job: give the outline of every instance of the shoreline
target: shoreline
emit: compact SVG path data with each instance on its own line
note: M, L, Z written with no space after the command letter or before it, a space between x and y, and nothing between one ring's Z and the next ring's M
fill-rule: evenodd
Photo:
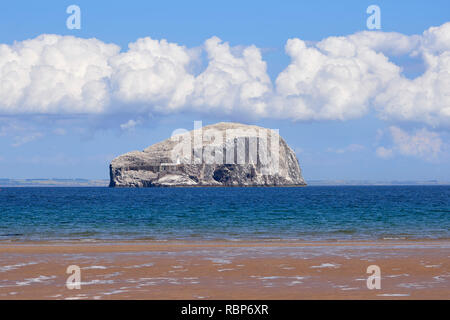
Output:
M423 238L413 238L407 239L403 238L395 239L366 239L344 240L337 239L327 240L270 239L217 239L213 240L207 239L195 239L191 240L183 239L97 239L90 238L70 239L27 240L0 239L0 248L5 245L8 246L40 246L51 245L55 246L80 245L151 245L184 246L228 246L232 247L251 246L313 246L371 246L420 244L427 245L450 244L450 238L441 238L437 239Z
M219 244L228 245L254 245L277 244L282 245L286 244L305 245L345 245L370 244L374 245L383 244L398 244L416 243L418 242L426 244L439 243L441 242L450 244L450 238L441 238L437 239L423 238L416 238L406 239L402 238L396 239L366 239L344 240L333 239L331 240L314 240L282 239L244 239L240 240L216 239L214 240L204 239L193 240L181 239L103 239L81 238L79 239L59 239L37 240L0 240L0 248L2 244L12 244L29 245L34 244L38 245L45 244L54 244L61 243L62 245L71 244L110 244L114 243L121 244L167 244L172 245L181 244L192 245L190 244L205 245L215 245Z
M166 242L144 241L61 242L42 242L0 243L0 299L446 299L450 299L450 240L406 241L288 242L237 242L203 241L199 242L177 241ZM81 290L70 290L66 289L67 269L71 265L79 266L81 271ZM381 290L369 290L366 285L369 265L378 265L381 270Z

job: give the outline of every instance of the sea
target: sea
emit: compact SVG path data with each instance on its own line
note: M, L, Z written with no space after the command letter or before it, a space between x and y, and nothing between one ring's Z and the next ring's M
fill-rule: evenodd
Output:
M0 241L50 241L143 240L166 241L317 241L450 239L450 186L308 186L304 187L250 187L158 188L118 188L96 187L90 188L38 187L0 188Z

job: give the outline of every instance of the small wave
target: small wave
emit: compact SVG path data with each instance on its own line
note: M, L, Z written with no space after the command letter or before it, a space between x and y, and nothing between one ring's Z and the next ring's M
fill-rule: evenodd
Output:
M94 266L83 267L82 269L86 270L95 269L107 269L107 267L103 266L98 266L94 265Z
M309 267L312 268L339 268L340 266L340 264L328 263L322 263L321 265L313 266Z
M407 297L411 295L409 294L403 294L397 293L393 293L391 294L379 294L376 296L389 297Z
M357 230L355 229L340 229L342 230L337 230L329 232L331 234L356 234L357 232Z
M75 232L69 233L69 236L82 237L88 237L93 236L97 234L98 234L98 232L88 231L83 231L81 232Z

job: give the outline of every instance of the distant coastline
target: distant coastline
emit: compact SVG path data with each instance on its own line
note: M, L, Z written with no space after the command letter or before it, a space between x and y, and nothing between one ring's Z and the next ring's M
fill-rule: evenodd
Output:
M80 178L70 179L45 178L39 179L12 179L0 178L0 188L11 187L108 187L109 183L109 179L84 179ZM382 180L378 181L372 180L308 180L308 186L401 186L416 185L421 186L428 185L432 186L445 185L450 185L450 181L426 180L396 180L386 181Z
M75 179L58 179L54 178L46 179L45 178L39 179L0 179L0 187L57 187L108 187L109 183L109 179L96 179L94 180L77 178Z
M438 185L450 185L450 181L426 180L389 180L391 181L383 180L329 180L308 180L308 185L311 186L412 186L416 185L418 186L422 186L431 185L429 186Z

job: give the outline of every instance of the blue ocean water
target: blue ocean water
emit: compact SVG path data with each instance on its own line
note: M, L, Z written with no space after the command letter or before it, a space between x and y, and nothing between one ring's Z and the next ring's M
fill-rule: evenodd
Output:
M262 240L277 239L313 241L318 240L420 239L441 239L450 238L450 186L363 186L327 187L312 186L301 188L152 188L142 189L98 188L4 188L0 190L0 240L52 240L97 239L126 240L141 239L164 240Z

